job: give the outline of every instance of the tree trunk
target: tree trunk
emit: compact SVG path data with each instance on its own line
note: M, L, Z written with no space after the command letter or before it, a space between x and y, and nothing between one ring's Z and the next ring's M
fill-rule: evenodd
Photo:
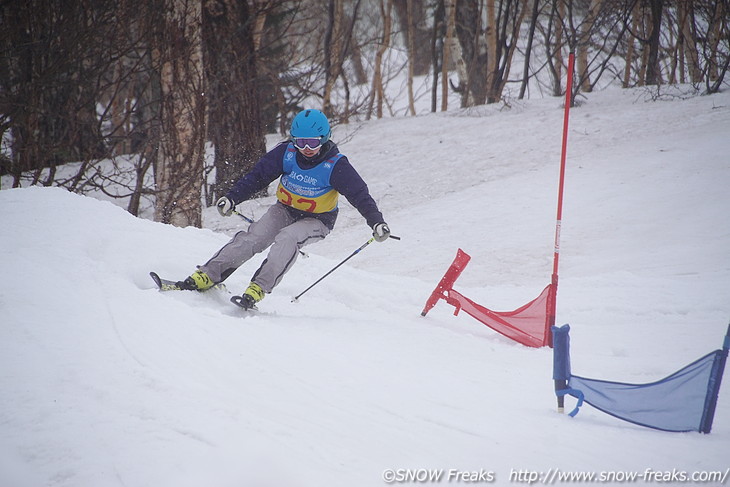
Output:
M558 4L557 11L557 21L555 31L555 54L554 52L555 80L554 93L557 97L563 94L562 87L562 82L563 58L562 53L564 41L564 26L563 22L565 18L565 2L560 0L556 0Z
M603 0L591 0L589 8L584 19L579 28L579 36L577 46L576 62L577 66L577 72L580 89L585 92L592 92L592 86L588 72L588 52L591 45L591 34L597 18L597 15L602 6Z
M425 25L426 15L425 10L427 2L420 0L392 0L394 5L399 26L404 38L408 42L408 37L412 38L414 43L412 55L409 54L410 61L413 65L414 75L418 76L428 74L430 62L429 49L429 45L430 33Z
M495 9L495 0L486 0L486 25L485 32L487 57L485 61L486 66L485 87L488 90L495 82L495 77L497 74L497 68L499 61L499 24L497 13ZM485 101L488 99L485 93ZM500 3L500 7L504 4Z
M255 40L255 30L259 24L258 19L249 9L247 2L234 0L206 0L203 11L203 40L206 58L205 65L209 121L208 126L209 139L214 145L214 163L216 170L215 182L208 204L212 203L229 190L235 181L247 174L265 152L266 148L261 122L260 104L257 94L257 78Z
M436 112L437 108L438 90L439 76L441 69L441 63L443 63L443 46L445 39L445 11L444 0L437 0L433 18L433 26L431 42L432 76L432 90L431 111Z
M678 5L678 16L681 44L681 50L679 53L680 59L684 59L686 68L682 68L680 72L683 83L685 70L689 73L691 83L701 83L702 75L699 63L699 58L696 41L694 17L694 7L692 2L687 2L681 1Z
M409 106L409 111L412 116L416 115L413 88L414 67L415 61L415 32L413 16L413 0L406 0L407 12L407 41L408 65L407 86Z
M342 23L344 14L343 0L330 0L329 7L329 19L327 32L325 38L324 60L325 72L325 85L323 99L323 110L329 117L333 116L331 99L337 79L342 74L342 66L344 59L344 31Z
M489 80L488 59L486 42L481 34L481 9L477 0L457 0L455 11L455 32L457 40L458 51L454 53L460 77L459 86L455 90L461 94L461 106L464 107L484 104L487 98L487 84Z
M183 0L163 0L164 12L161 19L162 34L156 47L161 75L162 119L161 134L156 166L156 183L157 195L155 209L155 221L181 226L201 226L201 191L203 180L203 165L206 119L206 110L202 52L202 35L201 31L202 15L200 3Z
M710 25L708 31L708 42L709 46L708 61L708 75L706 81L707 93L710 94L718 92L723 83L724 78L730 68L730 55L727 51L727 41L730 40L728 18L729 11L728 0L716 2L713 13L712 11ZM726 44L722 50L720 47L720 42L724 39Z
M503 90L508 80L514 54L516 49L522 23L526 10L526 0L510 0L500 3L499 9L493 10L493 0L487 0L487 16L488 22L494 22L487 27L487 36L488 40L487 51L491 57L485 61L486 77L487 82L484 91L486 103L494 103L502 99ZM477 92L473 91L476 104L478 101Z
M366 119L370 120L373 110L375 106L376 118L382 118L383 114L384 90L382 76L382 59L390 44L392 17L391 19L392 0L380 0L380 11L383 22L383 34L377 50L375 58L371 92Z
M358 11L362 0L356 0L353 8L352 15L348 17L343 30L343 44L340 56L340 68L341 74L344 74L344 65L346 57L352 60L351 67L355 74L356 79L359 77L357 71L365 71L361 63L358 70L358 63L361 62L359 49L353 49L353 46L357 46L357 42L354 35L355 25L358 19ZM351 98L350 81L347 75L342 76L343 87L345 94L345 107L339 118L340 123L348 124L351 110ZM354 51L358 52L357 58L352 55ZM362 72L362 79L367 79ZM359 84L357 79L355 84Z
M534 34L538 18L539 6L540 0L534 0L533 5L527 43L526 47L522 81L518 99L523 99L529 82L529 69L531 53L534 38Z
M631 79L632 65L634 60L635 50L635 34L637 31L639 23L639 16L638 1L634 6L630 15L631 29L629 29L629 33L627 41L627 52L625 62L625 66L622 87L627 89L630 85Z
M348 53L348 58L352 64L352 68L354 72L355 80L355 85L361 85L367 83L368 78L363 61L363 54L360 45L352 38L352 44Z
M660 39L663 5L663 0L650 0L651 12L651 31L649 41L649 50L647 62L646 85L655 85L660 84L661 78L659 62Z
M469 105L469 91L470 73L467 63L468 53L464 52L464 45L471 46L476 38L471 33L467 26L460 24L463 18L469 19L470 15L463 10L470 8L473 3L471 0L453 0L450 15L450 20L453 26L453 35L450 40L449 44L450 48L450 55L455 65L458 77L458 85L454 86L451 82L452 89L461 95L461 107L463 108ZM477 20L472 17L471 20Z
M728 20L726 6L721 0L715 3L711 16L711 22L708 31L708 43L709 47L708 60L708 81L712 82L717 80L720 76L720 69L721 63L719 60L721 54L718 49L720 42L723 37L723 32L726 39L729 37L728 30Z
M446 111L448 107L448 90L449 84L448 69L451 63L460 59L460 52L458 48L458 43L455 38L455 4L456 0L444 0L446 28L446 32L443 47L441 73L441 111Z

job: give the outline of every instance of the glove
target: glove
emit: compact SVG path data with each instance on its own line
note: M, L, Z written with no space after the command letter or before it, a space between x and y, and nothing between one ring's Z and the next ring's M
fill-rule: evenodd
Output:
M222 196L224 197L219 198L216 204L217 209L220 215L226 217L231 215L233 211L235 205L233 201L226 196Z
M388 226L385 222L374 224L373 229L373 236L377 242L382 242L386 240L390 237L390 230Z

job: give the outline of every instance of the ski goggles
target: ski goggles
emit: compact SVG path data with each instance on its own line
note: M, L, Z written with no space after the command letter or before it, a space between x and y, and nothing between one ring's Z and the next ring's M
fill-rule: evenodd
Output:
M322 137L311 138L307 138L303 137L301 138L293 137L292 140L295 146L299 149L303 149L308 148L312 150L318 149L322 144Z

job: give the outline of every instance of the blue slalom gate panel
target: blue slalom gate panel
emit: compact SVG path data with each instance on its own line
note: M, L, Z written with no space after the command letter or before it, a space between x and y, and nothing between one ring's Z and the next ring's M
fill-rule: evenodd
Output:
M663 379L650 383L636 384L585 378L571 373L569 350L569 325L552 328L554 347L553 379L564 386L555 391L558 396L570 395L578 399L578 404L570 414L575 417L583 401L612 416L640 425L666 431L679 432L694 431L709 433L711 429L719 390L730 344L730 326L722 348L704 356Z

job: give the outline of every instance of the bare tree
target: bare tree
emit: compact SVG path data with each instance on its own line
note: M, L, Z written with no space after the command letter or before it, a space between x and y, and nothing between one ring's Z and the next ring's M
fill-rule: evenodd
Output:
M333 113L331 99L335 84L342 71L342 64L344 60L344 29L342 24L343 16L343 0L329 0L328 15L328 20L325 41L324 69L325 73L325 84L323 98L323 108L326 113Z
M448 93L450 82L448 76L448 70L451 64L455 66L460 79L466 78L466 71L460 45L456 37L456 0L445 0L445 6L446 32L442 58L442 80L441 84L442 88L442 99L441 110L446 111L448 107ZM461 86L462 82L458 84Z
M694 16L694 6L692 2L680 1L676 3L676 15L670 8L666 16L669 24L667 29L672 37L677 40L666 47L670 61L670 65L667 79L669 84L685 83L688 74L693 83L701 83L701 74L699 66L699 59L695 39Z
M553 96L561 96L563 92L562 89L562 74L564 65L563 54L563 50L568 43L564 31L564 22L566 18L566 2L562 0L551 0L549 11L545 20L538 27L542 34L546 63L550 81L551 91Z
M499 5L494 23L496 38L496 49L493 56L489 61L487 87L487 103L493 103L500 100L505 86L509 78L513 56L515 52L520 34L521 25L527 9L523 0L502 0Z
M456 0L455 32L460 46L462 60L465 68L461 73L460 85L453 88L462 95L462 106L478 105L486 103L493 103L501 99L503 91L508 79L513 55L517 46L521 25L526 10L523 0L486 0L486 3L478 0ZM482 18L486 17L486 25L483 29Z
M459 84L451 87L461 95L461 107L485 104L487 97L488 69L487 65L489 40L484 38L481 34L482 28L482 13L483 3L478 0L456 0L454 12L454 32L460 49L451 51L457 61L457 70L459 74ZM492 34L487 28L487 36ZM487 0L488 4L494 0Z
M153 22L154 17L150 10L155 5L148 3L138 4L130 0L119 0L115 13L114 40L108 56L115 61L106 74L106 81L98 95L97 106L101 107L100 121L104 129L104 136L108 141L113 172L108 172L108 168L88 167L78 173L73 191L84 192L95 190L114 198L129 198L127 209L133 215L139 215L144 196L154 194L149 182L148 173L157 155L156 151L160 132L160 90L159 73L153 69L151 53L152 34L157 27ZM130 160L131 166L117 161L117 157L132 153L137 155Z
M722 88L730 62L729 0L395 0L153 0L141 3L130 0L30 0L0 2L0 128L11 145L0 159L0 172L14 174L14 184L55 184L77 192L101 191L111 196L129 198L128 211L137 215L145 195L156 195L157 219L181 225L199 225L201 190L206 175L201 167L206 134L214 149L215 185L204 193L209 204L252 166L265 149L263 133L278 131L285 135L292 115L304 107L321 105L335 123L396 112L386 89L391 79L407 77L409 113L415 113L414 77L426 73L431 62L431 109L447 109L450 91L460 94L464 106L503 100L518 42L525 46L520 82L520 98L526 94L529 79L549 80L552 94L562 94L566 50L575 49L577 60L576 81L578 90L590 91L608 72L626 87L650 83L689 81L710 94ZM78 164L56 170L70 160ZM154 189L149 172L156 176Z
M578 85L582 91L587 92L592 91L592 86L588 72L588 63L589 53L592 42L591 35L597 19L599 18L599 12L604 0L591 0L587 11L583 19L578 28L576 48L577 48L576 63L577 72L581 74Z
M728 53L730 49L728 38L728 0L705 0L690 2L683 0L668 1L662 0L638 0L632 12L632 19L628 22L630 34L627 49L623 80L623 87L631 86L634 79L637 85L658 85L666 81L670 83L689 81L697 86L703 81L709 94L719 89L728 67ZM637 64L633 39L639 40L641 52L635 77L631 77L632 69Z
M638 3L637 1L629 13L630 21L629 34L627 40L627 46L625 58L625 65L622 85L624 88L628 88L631 82L632 66L635 56L635 48L636 34L639 24Z
M540 0L533 0L531 17L530 18L530 27L529 27L527 43L525 51L525 56L523 68L522 82L518 98L523 99L527 88L530 76L530 61L534 38L534 34L538 20Z
M163 8L160 23L160 30L155 47L161 82L161 134L156 163L156 191L155 220L180 226L201 226L201 191L203 180L203 165L206 119L206 111L202 45L202 12L200 3L186 0L159 0Z
M662 21L662 15L664 4L664 0L648 0L650 5L650 18L651 26L649 38L647 42L649 50L646 65L646 85L652 85L662 84L661 74L659 62L660 46L660 40Z
M10 130L12 134L12 153L8 170L14 175L14 186L18 186L24 172L33 171L32 183L49 185L53 183L57 166L70 161L87 161L106 155L106 150L96 114L95 97L104 72L110 62L99 55L104 51L109 36L113 10L110 0L90 4L83 0L28 0L21 2L3 2L0 6L0 44L3 54L0 60L1 83L0 96L0 110L2 114L3 132Z
M616 54L631 45L626 42L629 21L635 0L591 0L586 9L577 7L572 1L568 2L566 16L563 22L565 31L569 40L569 44L576 53L576 83L574 87L574 98L579 91L588 92L593 90L594 86L607 71L618 77L621 70L620 60Z
M366 114L366 119L370 119L374 105L377 118L383 118L384 90L382 68L383 58L384 54L390 45L392 18L391 14L392 6L392 0L380 0L379 5L381 16L383 20L383 33L379 43L374 62L374 71L372 79L371 91Z
M203 41L205 52L205 66L208 108L208 136L214 147L215 183L207 201L208 205L227 192L235 181L250 171L266 149L261 120L261 112L257 88L258 79L254 33L260 21L251 11L247 2L234 0L207 0L203 6Z
M414 14L413 16L414 5L413 0L406 0L407 14L407 30L406 34L408 58L408 73L407 78L408 100L409 111L411 115L416 115L413 89L414 67L416 54L415 39Z
M407 46L412 42L412 46L408 47L409 51L409 61L412 65L413 73L416 76L428 74L430 62L429 44L430 38L430 34L426 25L427 13L427 2L420 0L393 0L393 5L395 10L400 32L401 32Z
M706 64L706 93L715 93L719 90L730 65L730 2L726 0L717 0L706 5L703 9L707 27L706 41L704 51L704 56Z
M431 111L436 113L438 96L439 78L443 68L445 48L444 48L446 33L445 0L436 0L436 3L433 15L433 25L431 41L432 77L432 96Z

